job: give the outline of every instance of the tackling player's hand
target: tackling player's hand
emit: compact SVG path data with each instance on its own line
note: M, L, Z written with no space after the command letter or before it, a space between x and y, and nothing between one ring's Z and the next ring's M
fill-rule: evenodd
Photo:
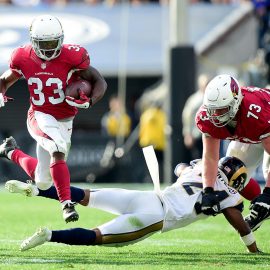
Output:
M202 197L201 208L202 212L207 215L213 215L213 216L217 215L220 211L220 204L218 196L212 187L205 187L202 193Z
M15 100L14 99L10 97L5 96L3 93L0 93L0 107L4 107L6 102L11 101Z
M74 106L78 108L82 108L86 109L89 108L89 105L91 108L92 102L90 98L86 96L84 92L80 90L79 93L79 99L76 99L72 97L68 96L66 96L66 101L70 106Z

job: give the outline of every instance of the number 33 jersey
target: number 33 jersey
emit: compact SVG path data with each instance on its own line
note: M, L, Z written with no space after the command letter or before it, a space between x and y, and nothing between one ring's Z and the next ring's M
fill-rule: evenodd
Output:
M270 136L270 89L265 89L250 87L242 87L241 89L244 97L241 104L238 112L235 119L237 122L236 128L231 132L227 127L215 127L209 120L206 113L206 109L202 106L198 111L196 117L196 122L197 126L202 132L211 136L218 139L222 139L235 140L246 143L260 143L262 139Z
M162 231L163 232L183 227L198 220L209 217L200 211L200 205L202 197L202 185L201 170L198 164L194 168L190 167L186 168L176 182L162 191L161 198L163 202L164 212L164 219ZM215 191L220 191L221 196L220 205L221 210L229 207L233 207L241 203L242 203L242 198L236 190L228 186L222 178L218 177L217 178L214 188Z
M89 56L86 50L78 45L74 45L64 44L61 51L60 55L56 58L49 61L45 61L37 57L31 45L29 44L15 49L11 57L10 64L11 71L19 76L17 77L24 77L27 81L30 97L31 110L38 111L54 116L57 120L74 116L77 112L77 108L69 105L65 100L65 90L68 83L75 79L74 74L75 71L87 69L90 64Z

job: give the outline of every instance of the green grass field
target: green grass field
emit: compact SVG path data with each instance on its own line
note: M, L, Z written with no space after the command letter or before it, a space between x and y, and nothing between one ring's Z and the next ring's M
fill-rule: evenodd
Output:
M259 269L270 269L270 221L268 221L255 233L259 247L266 253L262 255L252 255L247 253L238 236L221 215L195 223L185 228L162 234L156 234L149 238L134 245L120 248L104 247L94 247L70 246L52 243L48 243L34 249L23 252L18 251L21 240L31 235L41 226L46 226L52 229L59 229L75 227L92 228L110 219L113 215L80 206L76 207L80 214L80 222L66 225L62 219L60 206L57 202L43 198L29 198L16 194L10 194L1 187L0 192L0 269L25 269L29 270L58 269L74 269L78 270L95 269L117 269L121 270L144 269L208 269L239 269L244 270Z

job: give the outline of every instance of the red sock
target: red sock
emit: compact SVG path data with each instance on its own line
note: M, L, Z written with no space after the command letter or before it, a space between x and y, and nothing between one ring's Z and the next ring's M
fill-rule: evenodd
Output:
M70 175L69 170L65 161L64 160L60 160L55 162L50 165L50 171L54 184L56 188L60 203L66 200L71 200L70 183Z
M26 154L20 150L19 149L15 149L13 153L12 152L11 160L17 164L33 179L34 179L36 166L37 166L37 159Z
M251 201L252 200L261 194L261 191L260 186L256 180L252 178L250 178L250 180L248 184L245 187L240 193L246 199Z

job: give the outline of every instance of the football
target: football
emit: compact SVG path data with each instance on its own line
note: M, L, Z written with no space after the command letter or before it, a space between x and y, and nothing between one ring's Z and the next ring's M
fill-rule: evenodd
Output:
M84 80L78 80L73 82L68 85L67 85L65 93L66 96L70 96L76 99L79 99L79 90L82 90L88 98L90 96L92 89L91 85L88 81Z

